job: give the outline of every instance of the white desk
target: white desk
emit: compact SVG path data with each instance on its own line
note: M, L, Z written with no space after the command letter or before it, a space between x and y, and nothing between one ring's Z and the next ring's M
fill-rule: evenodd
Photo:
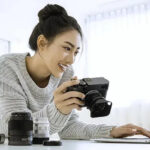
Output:
M150 144L124 144L106 143L96 143L92 141L76 140L62 140L63 145L61 146L45 146L41 145L23 146L10 146L7 144L7 140L6 139L5 144L0 144L0 150L150 150Z

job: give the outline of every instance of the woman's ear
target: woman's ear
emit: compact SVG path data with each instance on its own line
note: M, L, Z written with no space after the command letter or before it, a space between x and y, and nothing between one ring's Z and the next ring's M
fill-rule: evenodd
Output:
M43 36L42 34L38 36L37 41L37 46L38 50L44 50L48 43L48 42L44 35Z

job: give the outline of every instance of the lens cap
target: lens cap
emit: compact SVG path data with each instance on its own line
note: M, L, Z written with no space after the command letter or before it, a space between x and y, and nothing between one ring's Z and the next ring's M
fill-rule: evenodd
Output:
M60 141L44 141L43 144L45 146L61 146L62 144L62 142Z

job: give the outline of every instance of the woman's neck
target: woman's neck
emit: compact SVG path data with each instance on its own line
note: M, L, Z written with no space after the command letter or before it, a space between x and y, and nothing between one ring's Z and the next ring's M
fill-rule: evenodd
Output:
M29 74L32 79L39 87L43 88L47 86L49 81L50 76L50 72L49 74L48 69L47 71L45 65L41 60L41 59L38 54L35 53L35 55L31 57L32 56L27 56L26 59L26 64L27 70Z

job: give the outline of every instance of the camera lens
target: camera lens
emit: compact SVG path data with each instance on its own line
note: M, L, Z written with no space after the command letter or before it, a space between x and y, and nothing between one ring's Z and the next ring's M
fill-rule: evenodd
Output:
M33 144L43 144L43 142L49 140L49 129L50 131L49 126L49 122L47 117L43 117L38 118L34 118L33 133Z
M85 103L88 109L90 109L91 113L91 117L100 117L108 115L110 112L111 107L112 103L106 100L100 92L96 90L92 90L90 91L86 94Z
M103 111L105 108L105 103L97 103L93 106L95 106L95 112L96 110ZM99 100L101 100L100 98Z
M14 112L13 114L12 112L10 119L8 123L8 140L9 140L8 144L11 145L31 145L32 143L33 136L32 138L33 132L33 121L30 113L28 112Z

